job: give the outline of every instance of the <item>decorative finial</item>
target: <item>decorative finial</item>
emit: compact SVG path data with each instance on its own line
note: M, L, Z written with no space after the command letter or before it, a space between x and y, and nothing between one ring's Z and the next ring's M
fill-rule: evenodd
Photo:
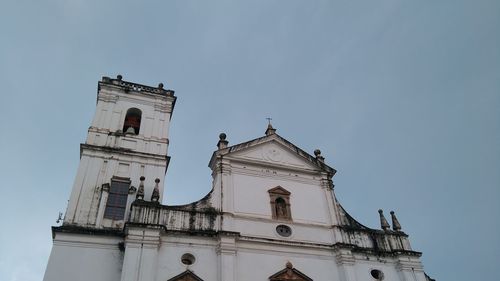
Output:
M158 86L159 89L163 89L164 85L163 83L159 83Z
M225 133L220 133L219 138L219 142L218 140L217 146L219 150L222 149L226 148L228 145L228 141L226 140L226 136L227 137Z
M286 268L288 269L292 269L293 267L293 265L289 260L286 264Z
M140 177L140 182L138 190L136 195L136 199L143 200L144 198L144 183L145 177L143 176Z
M319 149L315 149L317 150L314 150L314 154L315 154L317 160L319 160L319 161L324 163L324 159L326 159L321 155L321 151Z
M275 134L276 131L271 124L271 122L272 118L268 117L266 119L268 120L268 124L267 128L265 132L265 135L268 136L274 134Z
M381 209L378 210L380 218L381 228L385 231L390 229L390 226L383 214L383 210Z
M158 202L160 197L159 190L159 185L160 179L156 177L155 182L156 183L151 197L151 201L154 202Z
M60 223L63 219L62 217L63 213L61 212L58 213L58 219L57 217L56 223Z
M396 217L395 213L396 212L392 211L389 213L391 214L393 229L395 231L401 231L401 226L397 218Z
M122 75L118 74L117 76L117 80L120 81L122 81Z

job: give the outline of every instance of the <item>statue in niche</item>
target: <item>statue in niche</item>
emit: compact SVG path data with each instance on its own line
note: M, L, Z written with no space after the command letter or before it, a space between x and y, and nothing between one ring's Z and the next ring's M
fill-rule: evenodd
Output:
M278 218L288 218L288 215L286 203L282 198L277 198L275 202L276 214Z

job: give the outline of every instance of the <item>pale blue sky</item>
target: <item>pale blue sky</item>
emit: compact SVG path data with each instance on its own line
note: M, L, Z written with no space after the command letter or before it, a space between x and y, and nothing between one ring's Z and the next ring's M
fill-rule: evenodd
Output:
M171 164L166 179L166 204L186 203L203 197L210 189L211 179L207 164L221 131L227 133L230 145L262 136L266 126L266 117L271 116L279 134L310 153L320 147L328 163L339 171L335 177L335 192L343 205L359 222L378 228L378 209L395 210L416 251L422 251L425 270L437 280L497 280L500 249L500 2L479 0L377 1L179 1L3 0L0 4L0 110L2 114L0 145L0 160L3 226L0 232L0 280L41 281L51 247L50 225L54 225L59 211L64 211L79 160L79 143L83 142L95 108L97 81L104 75L122 74L125 80L154 85L161 81L175 91L178 99L172 120L170 139Z

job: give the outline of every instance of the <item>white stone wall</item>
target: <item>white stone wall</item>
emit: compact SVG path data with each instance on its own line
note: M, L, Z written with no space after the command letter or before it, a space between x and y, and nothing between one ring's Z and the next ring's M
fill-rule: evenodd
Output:
M188 237L169 235L169 236L162 236L161 247L159 251L157 281L165 281L189 269L197 275L201 277L205 280L218 280L217 263L218 265L218 257L216 253L216 248L217 244L215 239L203 237ZM192 254L196 259L194 264L190 265L186 265L181 262L181 256L186 253Z
M66 234L60 233L56 235L43 281L63 281L67 280L78 281L86 281L90 280L97 281L107 281L120 280L123 263L123 253L118 249L118 244L123 239L109 236L92 236L81 234Z
M279 248L271 247L266 250L245 249L238 250L237 261L237 269L238 281L268 280L270 276L285 268L286 262L291 262L295 268L314 280L338 280L338 274L332 254L325 251L312 251L308 254L298 253L293 253L293 249Z
M384 280L397 281L425 281L423 270L418 258L414 257L387 257L368 254L348 254L350 258L339 258L336 250L328 246L310 245L289 245L277 242L252 241L236 238L232 251L230 245L221 245L221 237L195 236L178 233L164 233L158 230L143 230L135 228L131 237L127 243L125 252L118 250L118 243L124 240L118 237L76 234L57 234L44 281L82 280L165 281L187 270L191 271L206 281L241 281L268 280L268 277L285 268L286 263L291 262L295 268L314 280L365 281L376 280L369 275L372 269L383 271ZM181 256L186 253L192 254L196 259L193 265L186 265L181 262ZM224 258L227 265L229 261L232 266L221 266Z

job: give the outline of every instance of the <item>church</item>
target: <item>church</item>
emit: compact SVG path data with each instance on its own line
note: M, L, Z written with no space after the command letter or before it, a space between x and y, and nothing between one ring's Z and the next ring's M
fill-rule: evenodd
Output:
M310 154L285 139L269 124L263 135L243 143L231 145L222 132L207 166L212 170L212 189L206 196L191 204L171 206L162 204L164 180L170 160L168 153L170 120L177 100L173 90L164 89L163 83L153 87L126 81L119 75L115 78L104 77L98 83L96 111L84 143L80 145L80 162L62 225L52 227L53 246L43 281L89 280L98 281L281 281L372 281L376 280L399 281L431 281L423 269L420 252L413 250L407 234L403 232L395 213L391 211L388 217L379 209L380 229L368 228L350 216L336 199L333 181L336 170L329 165L318 149Z

